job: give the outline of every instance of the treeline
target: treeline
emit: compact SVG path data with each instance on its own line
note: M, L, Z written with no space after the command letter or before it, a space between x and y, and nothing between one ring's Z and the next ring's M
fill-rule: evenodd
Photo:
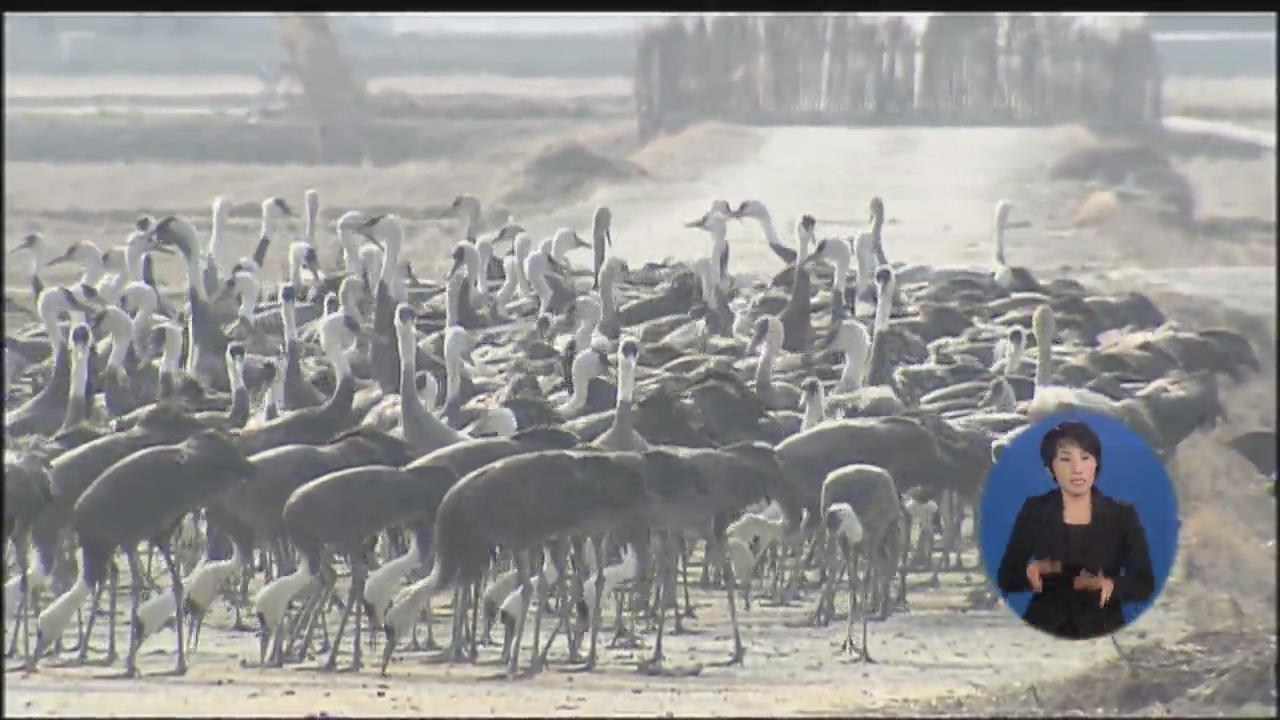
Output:
M1056 15L933 14L922 26L914 26L901 16L867 19L854 15L731 15L674 19L642 31L637 40L635 90L640 135L647 137L660 129L704 118L766 123L929 124L1033 124L1070 121L1140 125L1160 118L1160 61L1150 34L1140 25L1095 26Z

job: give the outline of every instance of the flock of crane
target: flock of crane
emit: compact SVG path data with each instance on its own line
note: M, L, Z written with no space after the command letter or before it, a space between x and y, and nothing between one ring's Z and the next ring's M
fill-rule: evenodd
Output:
M844 649L868 661L867 621L906 608L906 570L959 568L962 527L1000 450L1030 423L1071 408L1122 418L1166 458L1186 436L1221 417L1216 377L1259 368L1247 338L1228 330L1180 330L1142 294L1098 295L1067 278L1045 283L1005 261L1004 234L1017 227L1004 200L995 207L994 267L963 270L891 263L885 254L884 202L874 198L866 232L818 239L813 216L800 217L792 244L781 238L764 203L717 201L682 232L709 234L711 251L689 263L649 263L633 269L612 253L611 210L596 210L589 242L567 227L540 241L515 222L481 235L479 200L459 195L447 213L467 221L443 283L421 281L404 258L404 223L395 216L347 212L336 220L337 243L319 242L319 194L306 191L303 238L289 243L280 226L293 211L281 197L262 202L262 232L252 256L221 263L230 203L215 199L209 243L186 218L143 216L120 247L76 242L54 258L41 235L29 235L8 253L33 256L33 307L6 296L8 310L31 312L37 322L5 337L5 536L15 549L4 591L11 657L21 643L28 670L63 647L73 616L79 618L78 661L86 661L103 589L108 591L106 662L115 662L120 552L127 564L131 598L125 672L137 675L137 651L148 636L174 622L178 673L197 649L202 618L221 595L256 617L262 666L303 660L322 637L333 670L350 620L352 667L360 668L362 621L371 647L382 637L382 672L398 646L434 647L432 600L451 591L451 635L442 659L474 661L500 622L507 672L516 676L527 616L534 605L530 671L541 669L556 636L563 631L570 662L595 667L605 600L615 605L614 642L637 642L637 618L657 624L647 671L661 671L667 609L678 628L689 613L688 563L702 541L702 584L724 587L733 628L732 663L744 660L736 593L765 592L784 605L817 588L811 623L831 623L843 576L850 595ZM733 220L757 222L782 268L775 278L748 283L733 274L726 226ZM185 291L156 283L155 255L180 255L186 270ZM46 266L78 262L84 276L66 287L42 284ZM287 241L285 281L268 286L270 251ZM337 557L350 569L346 598L337 591ZM150 572L155 549L168 567L167 580ZM579 247L593 251L590 269L569 259ZM250 602L248 585L260 571L266 581Z

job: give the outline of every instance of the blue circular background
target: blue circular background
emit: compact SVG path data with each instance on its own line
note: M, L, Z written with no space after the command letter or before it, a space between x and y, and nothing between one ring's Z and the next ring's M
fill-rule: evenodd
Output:
M1094 484L1105 495L1134 504L1146 536L1155 583L1153 594L1147 601L1123 603L1122 610L1126 624L1131 623L1158 598L1170 573L1176 552L1179 527L1175 489L1161 461L1141 437L1118 420L1094 413L1068 412L1046 418L1026 429L1007 446L990 471L983 494L978 532L982 561L993 586L998 587L995 578L1018 512L1027 498L1058 487L1044 466L1039 453L1040 444L1046 432L1065 420L1084 421L1098 434L1102 447L1102 469ZM1021 617L1032 597L1031 591L1006 594L1001 591L1008 606Z

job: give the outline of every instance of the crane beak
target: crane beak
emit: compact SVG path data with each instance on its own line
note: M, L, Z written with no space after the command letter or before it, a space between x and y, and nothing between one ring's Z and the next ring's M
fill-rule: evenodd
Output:
M1013 229L1028 228L1032 227L1032 223L1028 220L1022 220L1020 221L1008 222L1004 224L1004 229Z
M604 233L604 236L606 240L606 244L611 247L613 243L611 236L611 231L607 227Z
M686 222L685 225L686 228L698 228L700 229L705 228L705 223L708 216L704 215L696 220Z
M451 267L446 276L446 278L452 278L457 272L463 264L463 259L455 259Z
M582 237L575 232L573 235L574 247L589 248L593 246L584 240L583 241Z

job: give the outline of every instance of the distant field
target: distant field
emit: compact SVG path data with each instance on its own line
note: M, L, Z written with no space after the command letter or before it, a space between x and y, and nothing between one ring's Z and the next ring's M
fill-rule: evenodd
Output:
M1276 111L1276 77L1246 77L1216 78L1182 75L1173 75L1165 78L1163 85L1164 109L1167 115L1186 114L1193 115L1217 111L1225 113L1252 114L1274 118Z
M262 91L262 81L254 75L242 74L201 75L175 75L105 74L99 75L39 74L5 74L4 92L6 101L13 100L131 96L145 95L155 98L213 95L256 95ZM369 78L367 87L372 92L395 91L415 95L478 93L512 95L534 95L542 97L572 97L586 95L629 95L632 90L631 77L591 77L573 78L511 77L488 74L380 76Z

